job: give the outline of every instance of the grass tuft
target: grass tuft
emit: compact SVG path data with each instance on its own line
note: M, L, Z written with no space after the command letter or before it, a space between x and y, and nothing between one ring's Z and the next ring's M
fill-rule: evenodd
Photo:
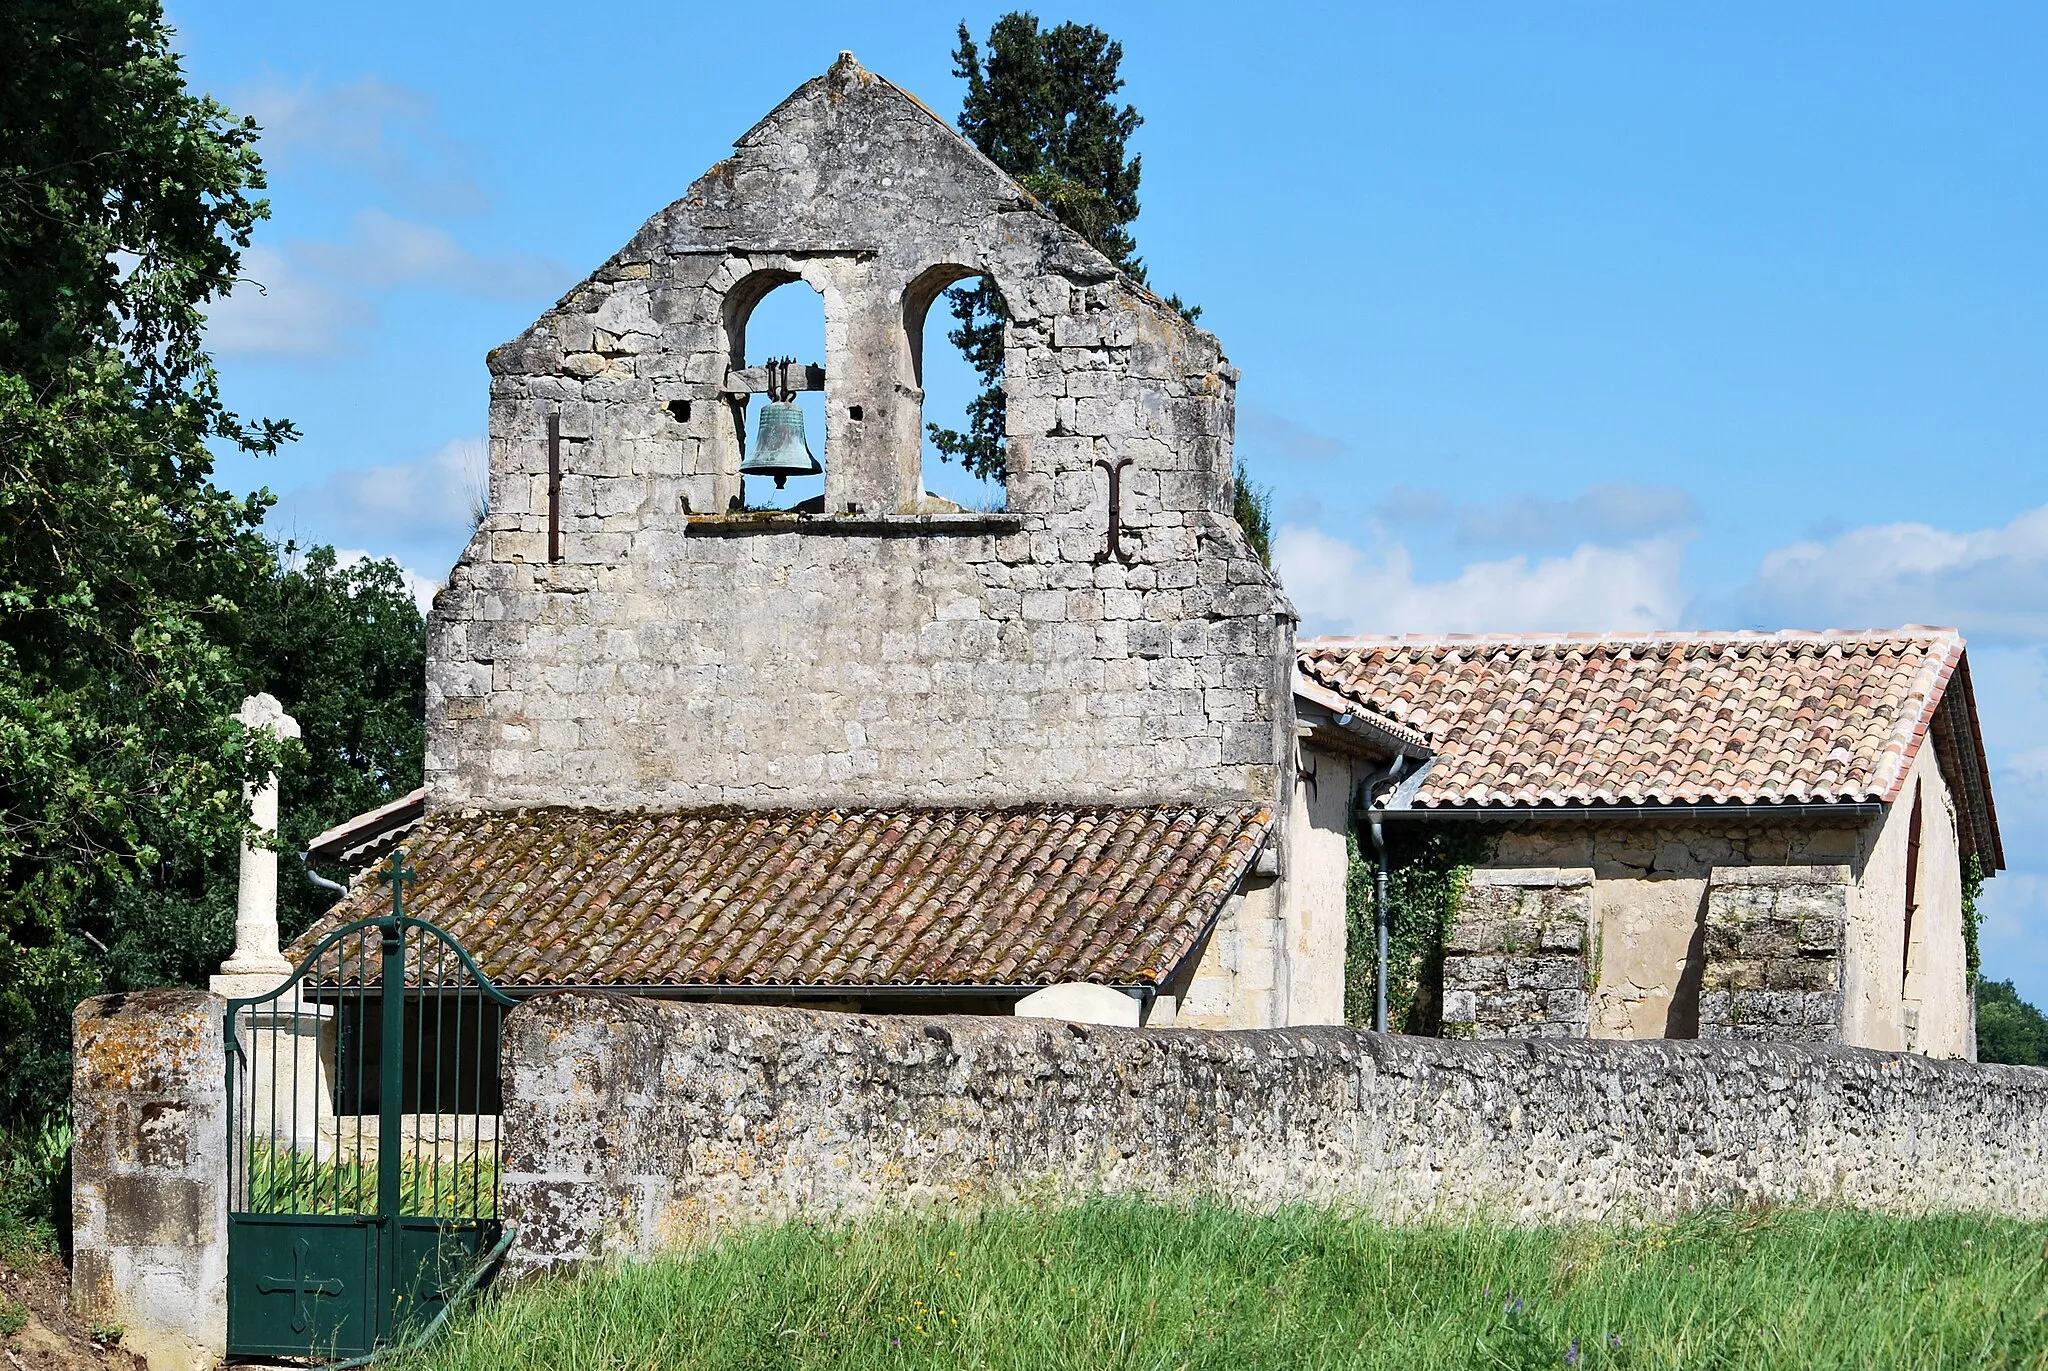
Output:
M392 1363L405 1371L631 1371L647 1368L1014 1368L1018 1371L1171 1371L1175 1368L1503 1368L2048 1367L2048 1225L1956 1216L1904 1220L1832 1211L1711 1212L1674 1224L1526 1228L1490 1223L1399 1228L1309 1208L1258 1217L1218 1206L1102 1200L1060 1210L999 1212L972 1219L895 1218L839 1227L794 1225L740 1233L694 1255L536 1283L483 1302L460 1316L446 1338Z

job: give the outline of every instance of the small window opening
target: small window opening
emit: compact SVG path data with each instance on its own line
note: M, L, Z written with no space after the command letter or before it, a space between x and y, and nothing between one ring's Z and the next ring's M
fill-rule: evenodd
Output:
M848 414L850 419L856 421L861 421L864 417L863 406L856 404L848 407Z
M1913 961L1913 933L1918 901L1918 878L1921 854L1923 823L1923 797L1920 788L1916 785L1911 804L1907 836L1904 909L1901 994L1906 994Z
M686 399L679 399L668 402L667 408L672 417L678 422L689 422L691 415L691 402Z

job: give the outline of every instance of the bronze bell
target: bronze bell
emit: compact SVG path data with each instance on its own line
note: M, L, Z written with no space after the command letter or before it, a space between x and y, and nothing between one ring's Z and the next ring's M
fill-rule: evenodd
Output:
M809 450L802 411L793 401L794 390L787 386L787 361L770 361L770 373L780 384L772 384L769 402L763 408L759 418L755 451L740 468L742 475L772 476L777 489L783 489L789 476L810 476L822 474L823 468Z

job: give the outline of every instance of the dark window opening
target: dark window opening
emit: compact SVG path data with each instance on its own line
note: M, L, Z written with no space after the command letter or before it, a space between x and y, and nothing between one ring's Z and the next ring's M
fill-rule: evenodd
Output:
M474 996L409 997L406 1004L401 1067L400 1113L457 1115L494 1114L501 1112L500 1037L504 1008ZM383 1050L381 998L348 996L337 1006L336 1113L343 1116L376 1114L381 1111Z
M1916 785L1911 804L1908 829L1905 880L1903 949L1902 954L1902 996L1911 970L1913 926L1917 907L1917 890L1922 840L1923 808L1921 789Z
M674 419L679 422L688 422L691 416L691 403L687 398L669 401L666 407Z
M863 419L864 415L862 406L857 404L849 406L848 413L851 420L858 421Z

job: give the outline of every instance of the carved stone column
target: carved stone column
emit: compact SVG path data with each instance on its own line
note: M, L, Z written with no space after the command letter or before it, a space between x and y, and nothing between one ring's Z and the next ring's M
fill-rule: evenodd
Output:
M292 968L281 952L277 916L277 852L243 841L240 852L235 951L220 969L224 977L282 977ZM258 694L247 698L235 718L251 731L266 731L281 739L298 739L300 728L272 695ZM273 772L260 785L250 784L244 788L250 799L253 825L260 835L275 835L278 824L278 782ZM223 992L247 994L250 990L239 987Z

